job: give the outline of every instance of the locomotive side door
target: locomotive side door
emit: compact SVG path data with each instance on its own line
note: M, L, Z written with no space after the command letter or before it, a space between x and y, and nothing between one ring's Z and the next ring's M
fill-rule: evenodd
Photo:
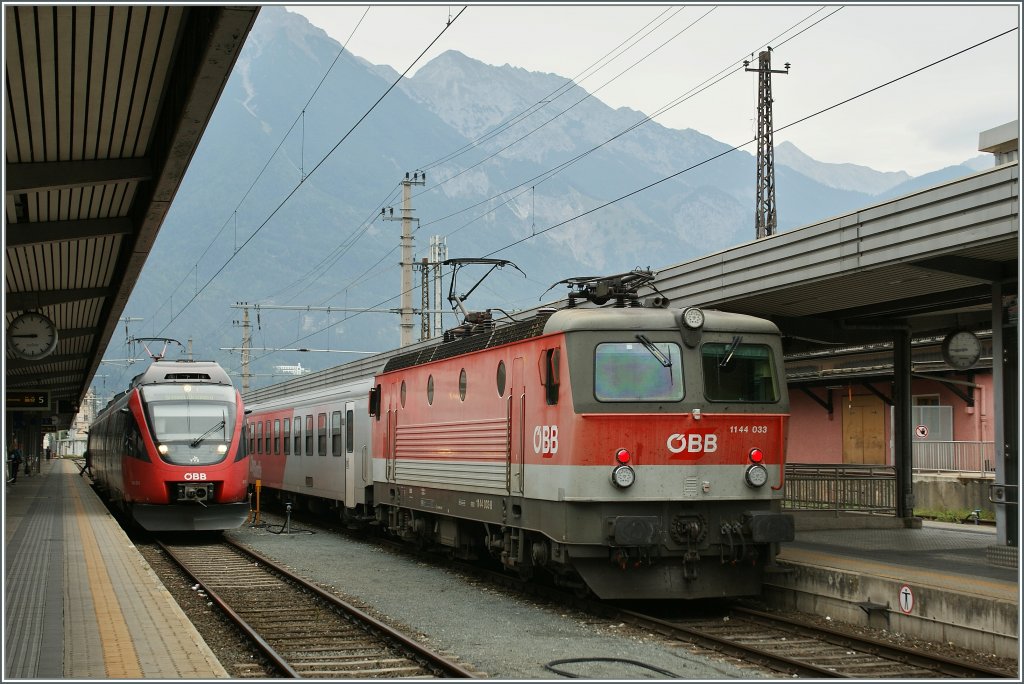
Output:
M387 419L385 444L386 472L387 480L393 483L396 479L396 446L395 442L397 430L398 410L395 388L394 383L388 384L387 408L386 421Z
M510 441L509 458L507 466L507 480L509 494L523 494L524 476L525 420L525 408L526 398L524 376L524 358L513 358L512 371L512 379L509 397L507 401L510 432Z

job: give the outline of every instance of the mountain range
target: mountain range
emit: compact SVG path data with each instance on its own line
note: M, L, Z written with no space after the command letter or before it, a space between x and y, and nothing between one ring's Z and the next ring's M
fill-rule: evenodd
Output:
M416 261L426 257L430 235L446 236L448 256L510 259L521 271L508 267L495 271L472 294L468 308L528 308L564 296L564 290L543 291L564 278L626 271L638 267L658 269L753 239L754 157L692 129L669 129L629 108L613 109L562 75L485 64L453 50L439 55L408 78L345 51L321 29L282 7L264 6L232 73L123 315L144 320L127 324L126 336L168 336L190 341L196 357L216 359L238 378L241 367L238 349L242 342L242 302L247 302L252 328L252 387L275 382L273 365L300 363L313 371L350 360L354 354L262 351L307 348L376 352L398 347L399 244L403 178L409 172ZM854 165L820 163L787 142L775 148L778 228L782 232L974 171L977 160L917 177ZM125 338L114 337L106 355L125 359ZM471 288L482 271L459 276L459 290ZM114 375L112 392L139 370ZM385 309L366 313L340 309ZM418 288L412 306L421 306Z

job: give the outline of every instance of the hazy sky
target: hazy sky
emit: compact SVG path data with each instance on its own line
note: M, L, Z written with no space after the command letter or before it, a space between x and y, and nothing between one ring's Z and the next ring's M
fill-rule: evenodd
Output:
M978 133L1020 118L1020 4L894 5L716 5L615 4L417 5L289 5L361 58L404 72L462 9L466 8L410 72L446 50L456 50L490 65L507 65L579 79L580 85L612 107L629 107L650 115L730 67L771 44L773 69L792 63L790 74L773 76L775 142L790 141L819 161L859 163L883 171L904 171L916 175L978 156ZM755 138L758 75L738 72L655 118L670 128L692 128L733 146ZM791 128L786 125L1012 29L1011 33Z

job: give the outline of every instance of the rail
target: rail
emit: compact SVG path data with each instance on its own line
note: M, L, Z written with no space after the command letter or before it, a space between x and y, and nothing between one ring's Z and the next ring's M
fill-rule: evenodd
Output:
M912 446L913 466L914 471L933 472L948 472L990 474L995 474L995 442L969 441L915 441Z
M838 464L787 464L785 470L785 485L783 491L783 507L788 509L841 512L861 512L892 515L896 514L896 472L894 466Z

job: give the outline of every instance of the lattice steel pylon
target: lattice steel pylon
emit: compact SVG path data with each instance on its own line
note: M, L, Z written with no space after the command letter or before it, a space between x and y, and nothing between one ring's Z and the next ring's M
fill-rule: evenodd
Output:
M747 72L757 72L759 76L757 150L757 194L755 212L755 223L756 235L758 239L775 234L777 224L775 190L772 106L771 73L789 74L790 63L786 62L784 70L771 70L771 54L772 48L759 52L758 69L746 68ZM745 59L744 66L748 66L750 62Z

